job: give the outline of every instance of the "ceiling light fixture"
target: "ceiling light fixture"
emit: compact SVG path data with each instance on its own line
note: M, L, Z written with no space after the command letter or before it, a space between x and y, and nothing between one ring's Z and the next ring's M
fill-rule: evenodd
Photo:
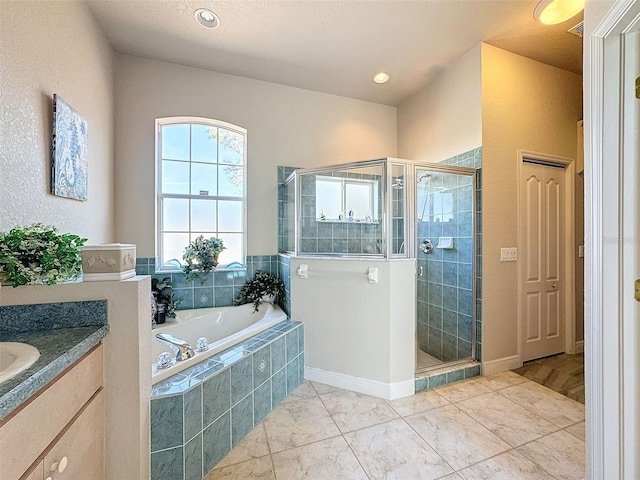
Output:
M217 27L220 23L218 16L212 11L208 9L204 8L199 8L194 13L195 18L198 22L198 23L204 27L212 29Z
M373 79L375 83L381 84L385 83L390 79L390 75L388 73L384 72L379 72L381 73L376 74Z
M573 17L584 9L584 0L541 0L534 12L534 18L542 23L546 25L553 25L561 23Z

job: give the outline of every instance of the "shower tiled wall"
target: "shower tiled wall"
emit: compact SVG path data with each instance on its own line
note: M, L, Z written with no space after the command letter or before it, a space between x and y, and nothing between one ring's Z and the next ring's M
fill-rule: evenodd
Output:
M261 255L259 256L247 256L245 268L218 269L208 274L204 283L200 280L188 281L185 274L180 272L156 272L156 260L152 258L136 258L136 273L140 275L149 275L158 279L170 278L173 286L176 298L181 300L178 310L186 309L231 306L247 279L252 279L258 269L278 276L278 255Z
M299 253L326 253L377 254L382 253L382 225L331 221L321 222L316 219L315 175L307 175L301 177L300 183L301 195L301 248ZM284 187L283 182L295 168L279 166L278 171L279 188L278 211L278 228L279 249L282 253L293 250L292 234L291 230L293 225L289 218L294 199L292 190ZM350 178L362 178L377 179L372 175L352 174L341 172L340 176L346 176ZM331 175L330 171L325 175Z
M284 184L286 180L297 168L295 167L277 166L278 203L278 252L295 251L295 236L293 218L295 214L295 198L294 183L292 182L288 185Z
M285 288L285 300L281 306L286 313L290 316L291 312L290 273L290 257L281 253L278 257L278 277L283 281Z
M392 247L392 253L404 253L405 245L404 205L405 197L405 188L392 188ZM395 184L398 182L404 182L404 177L392 177L392 183Z
M418 242L428 237L437 246L439 237L453 237L454 248L450 250L435 248L430 255L419 254L418 266L423 268L424 276L418 278L417 338L420 349L445 362L472 357L473 308L476 308L476 339L477 343L476 358L480 360L481 350L481 226L481 147L446 160L440 163L478 169L476 192L472 190L471 177L450 174L432 173L430 179L431 187L452 201L443 216L427 215L426 221L418 221ZM474 253L472 221L475 215L476 250ZM473 266L474 254L477 266L474 277ZM473 296L474 282L476 289L476 300L474 305ZM475 212L472 201L474 194L476 198Z

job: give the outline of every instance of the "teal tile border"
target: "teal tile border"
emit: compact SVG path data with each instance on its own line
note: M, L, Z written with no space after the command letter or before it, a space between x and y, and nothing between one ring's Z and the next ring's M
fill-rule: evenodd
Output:
M152 466L151 479L170 478L174 480L199 480L272 410L296 387L302 382L304 375L304 336L302 323L286 320L241 343L154 385L150 399L152 452ZM169 462L184 457L184 468L175 466ZM203 440L200 448L198 438Z
M433 374L415 379L415 389L416 393L420 391L456 382L464 379L468 379L477 376L481 375L481 364L470 365L466 363L457 368L447 372L441 372L436 370Z
M246 263L244 267L228 269L217 269L212 273L208 275L204 283L199 280L188 281L185 274L181 272L156 272L156 258L142 257L136 258L136 275L150 275L154 278L163 279L168 277L171 281L175 290L175 297L182 301L176 310L231 306L239 291L248 278L253 278L257 270L265 271L275 275L279 275L281 258L277 255L255 255L246 257Z

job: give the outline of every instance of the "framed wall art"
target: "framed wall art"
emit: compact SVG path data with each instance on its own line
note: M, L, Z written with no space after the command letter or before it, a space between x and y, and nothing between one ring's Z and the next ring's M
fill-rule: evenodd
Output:
M87 121L58 95L53 94L53 120L52 153L51 192L54 195L82 201L87 201L87 153L88 148L87 135Z

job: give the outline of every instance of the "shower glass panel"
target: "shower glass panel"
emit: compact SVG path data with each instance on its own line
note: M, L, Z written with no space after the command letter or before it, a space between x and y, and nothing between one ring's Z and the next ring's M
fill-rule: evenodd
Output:
M384 212L383 189L384 171L383 164L379 163L356 168L345 168L327 169L317 172L297 171L299 176L301 209L299 211L300 233L299 254L340 255L382 255L384 246L383 239Z
M406 178L406 165L402 164L391 164L391 215L392 219L391 228L391 255L404 255L406 250L405 237L406 239L405 225L406 203L406 191L404 187Z
M284 190L283 194L284 198L283 207L283 212L281 212L281 218L282 224L280 227L282 230L284 239L283 241L284 245L281 246L281 251L287 252L291 252L295 251L296 225L295 223L296 219L295 210L296 206L295 201L296 196L295 187L296 186L295 182L290 182L281 186Z
M474 295L473 268L474 249L473 226L474 176L469 174L451 173L416 167L416 221L417 245L428 245L417 250L418 279L417 284L417 323L418 371L436 366L442 363L473 358L474 323L473 318Z
M293 255L359 257L382 259L416 259L417 274L416 337L418 363L415 368L418 373L447 363L469 360L475 358L475 289L474 274L475 246L474 211L476 170L472 168L390 158L295 170L283 185L282 235L284 251Z

